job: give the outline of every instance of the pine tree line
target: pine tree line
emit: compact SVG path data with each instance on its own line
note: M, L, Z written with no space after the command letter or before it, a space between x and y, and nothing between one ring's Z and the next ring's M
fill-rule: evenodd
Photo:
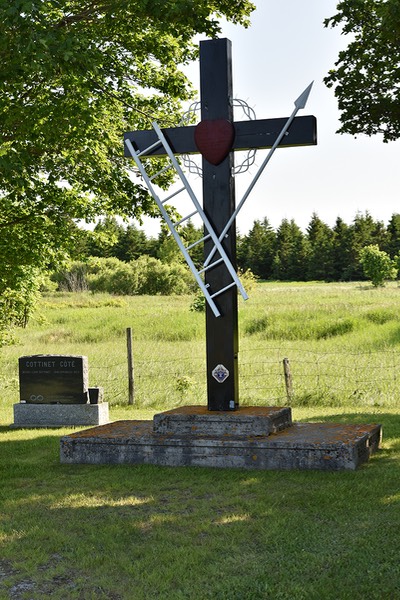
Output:
M374 220L368 212L357 214L352 223L347 225L339 216L333 227L329 227L314 213L304 233L293 219L284 219L275 231L267 218L255 221L247 235L237 235L237 257L238 267L243 271L249 269L261 279L296 281L320 280L325 281L353 281L366 279L360 261L360 253L363 248L370 245L376 245L393 259L400 254L400 214L393 214L387 226L383 222ZM125 262L133 261L144 254L169 263L182 260L176 243L164 227L157 238L147 237L145 232L133 225L123 226L113 218L108 217L96 225L94 231L80 231L74 258L83 260L87 256L114 257ZM201 229L188 222L181 233L188 245L203 235ZM202 249L200 245L195 248L197 253L193 258L199 265L202 260Z
M314 213L304 234L294 220L284 219L276 231L271 227L267 218L260 221L255 221L252 228L247 235L242 237L238 249L238 263L243 270L249 269L260 278L295 281L309 281L313 280L332 281L354 281L366 279L360 261L360 253L363 248L370 245L376 245L393 259L400 251L400 214L393 214L386 228L382 221L375 221L369 213L357 214L350 226L338 217L333 228L329 227Z

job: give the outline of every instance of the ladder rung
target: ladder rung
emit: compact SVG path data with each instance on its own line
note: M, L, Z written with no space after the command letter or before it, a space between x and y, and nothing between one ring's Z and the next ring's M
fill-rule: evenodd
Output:
M233 281L232 283L226 286L220 290L211 295L210 297L213 298L217 296L236 285L235 281L234 283Z
M183 187L179 189L173 193L169 195L169 196L161 201L162 204L166 203L169 200L180 193L184 190L186 189L184 185Z
M161 140L157 140L157 141L148 147L138 153L137 156L139 157L145 154L154 149L162 144Z
M152 181L160 175L165 172L173 168L173 167L172 163L165 167L149 178L150 181Z
M203 268L204 269L199 270L199 274L201 274L206 271L210 269L218 264L219 264L225 260L222 258L221 258L209 264Z
M194 211L188 215L179 220L178 222L174 223L174 227L180 226L179 225L187 220L188 220L193 216L199 213L198 212L196 209L195 211Z
M186 250L188 250L194 247L200 243L210 238L212 236L209 234L205 236L194 242L188 246L187 245Z

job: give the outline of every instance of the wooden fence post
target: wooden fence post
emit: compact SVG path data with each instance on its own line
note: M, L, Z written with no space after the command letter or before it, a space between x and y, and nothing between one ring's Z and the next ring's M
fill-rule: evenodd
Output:
M284 357L283 361L283 365L285 381L286 391L287 398L289 402L292 400L293 396L293 390L292 377L291 375L289 359Z
M133 406L134 402L135 393L134 386L134 368L132 346L132 330L130 327L126 329L127 341L127 351L128 373L128 404Z

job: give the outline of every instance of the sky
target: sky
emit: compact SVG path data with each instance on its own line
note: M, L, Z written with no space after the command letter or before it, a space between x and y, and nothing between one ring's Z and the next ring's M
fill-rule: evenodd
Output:
M385 145L380 136L371 137L337 134L340 116L333 90L326 87L322 80L337 60L338 52L346 47L350 40L337 29L326 29L323 24L324 19L335 14L336 0L306 0L302 2L295 0L254 0L257 8L252 15L249 29L224 23L222 36L232 40L234 98L246 101L255 111L257 118L287 117L293 112L294 102L312 80L314 84L306 107L299 115L313 114L317 118L318 146L283 149L277 150L255 186L237 218L237 227L241 234L246 234L256 220L267 218L275 230L284 218L293 219L305 231L314 211L328 226L334 226L337 216L350 224L358 212L368 211L375 220L382 220L386 224L394 212L400 212L399 193L399 168L400 140ZM247 173L236 176L236 196L239 201L267 154L268 150L259 150L255 163ZM194 64L185 70L197 90L199 85L199 64ZM157 235L159 227L153 220L145 220L144 227L148 235ZM195 192L201 196L201 182L197 176L189 175L189 181ZM247 118L239 111L235 115L236 121ZM236 153L236 163L241 162L243 155ZM185 215L185 209L177 204L178 209Z

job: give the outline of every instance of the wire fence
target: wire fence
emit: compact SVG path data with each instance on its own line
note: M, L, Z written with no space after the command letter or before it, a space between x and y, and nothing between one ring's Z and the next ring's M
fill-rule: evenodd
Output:
M261 344L240 350L239 359L239 378L240 402L244 405L252 404L267 405L273 404L312 405L396 405L400 392L400 353L394 350L367 352L324 352ZM182 404L204 404L206 400L206 366L205 353L193 354L184 357L170 358L153 354L151 358L133 355L133 375L134 404L139 407L155 407L176 406ZM91 381L104 387L107 399L112 404L127 404L129 384L128 362L110 362L106 364L90 366Z

